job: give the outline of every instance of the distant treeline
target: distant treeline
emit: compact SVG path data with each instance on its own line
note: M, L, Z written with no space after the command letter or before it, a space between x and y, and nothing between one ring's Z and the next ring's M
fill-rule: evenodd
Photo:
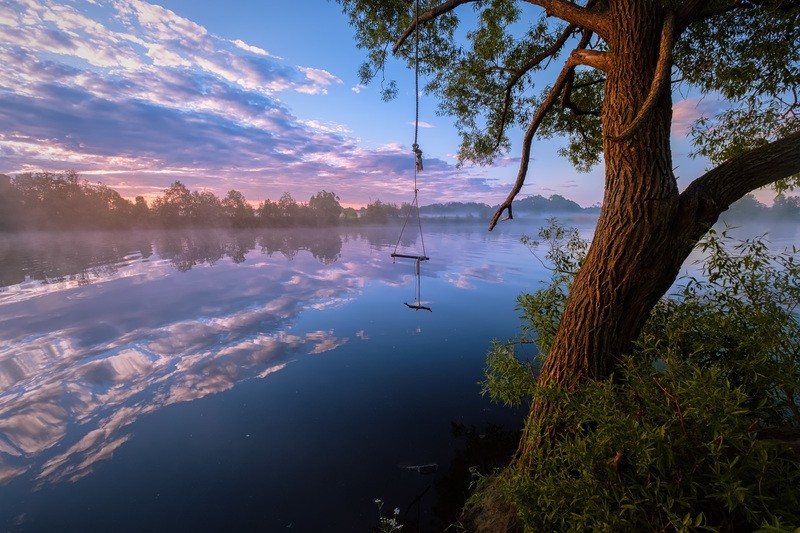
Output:
M298 203L287 191L277 202L267 199L254 208L238 190L230 190L223 199L208 191L192 191L179 181L174 182L149 204L141 195L132 202L102 183L91 183L81 179L77 173L71 171L63 173L40 172L19 174L13 178L0 174L0 231L14 231L30 229L106 229L212 227L245 228L268 227L309 227L356 223L385 223L401 217L409 207L375 201L358 211L352 208L342 208L337 194L323 190L312 196L307 203Z
M798 221L800 218L800 197L794 196L787 196L783 194L779 194L774 198L772 208L758 201L756 197L752 194L748 194L736 202L725 212L721 216L722 219L729 219L733 221L759 219L768 219L790 221Z
M213 227L230 228L287 227L313 227L343 224L383 224L403 219L409 213L410 204L399 205L375 200L359 210L342 207L337 194L323 190L312 196L307 203L299 203L287 191L276 201L267 199L255 207L238 190L230 190L223 199L208 191L192 191L179 181L175 181L149 204L141 195L133 201L124 198L115 190L101 183L82 180L76 171L62 173L43 172L19 174L12 178L0 173L0 231L45 230ZM487 221L495 209L486 204L472 202L425 205L419 210L422 217L454 221ZM515 212L522 213L532 209L541 212L550 212L554 210L581 211L581 206L555 194L549 200L539 196L527 198L515 204Z
M43 230L216 227L225 228L291 227L315 227L342 224L382 224L402 220L412 207L406 203L399 205L375 200L359 210L342 207L337 194L323 190L312 196L307 203L299 203L286 191L278 201L264 200L255 208L238 190L230 190L223 199L208 191L192 191L179 181L175 181L149 204L141 195L132 202L102 183L83 181L75 171L61 173L44 172L19 174L12 178L0 173L0 231ZM730 218L766 217L795 220L800 216L800 198L777 195L772 209L760 203L751 194L732 206L728 213ZM461 222L488 221L497 207L475 202L451 202L421 206L420 216L430 219ZM537 195L514 202L514 215L599 213L599 206L585 208L557 194L547 198Z

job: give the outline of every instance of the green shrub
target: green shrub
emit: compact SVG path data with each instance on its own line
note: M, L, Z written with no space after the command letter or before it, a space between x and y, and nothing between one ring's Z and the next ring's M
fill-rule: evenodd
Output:
M701 277L689 278L672 298L660 302L642 333L633 354L619 362L616 374L605 380L585 382L571 391L536 385L532 365L516 360L513 347L520 342L541 341L547 348L557 325L572 277L565 265L579 265L585 247L572 246L560 260L553 252L554 240L546 257L555 267L551 285L520 299L524 321L521 337L508 344L496 343L488 357L484 390L495 399L513 404L536 398L552 407L545 417L530 419L524 435L536 444L526 447L528 455L493 481L515 508L524 531L620 531L661 530L785 531L800 523L800 464L784 445L761 437L773 427L796 428L799 422L796 392L800 383L800 330L796 313L800 297L795 250L771 256L762 240L745 241L730 247L728 235L712 233L700 246L706 255ZM550 321L537 338L542 316ZM554 221L546 234L557 234Z
M650 344L662 342L674 349L676 361L716 368L735 386L741 386L749 398L747 406L760 412L763 424L800 427L800 399L796 396L800 387L800 324L797 313L800 302L800 269L795 261L797 249L771 255L763 238L732 243L726 233L718 234L713 230L699 246L707 255L700 278L691 277L681 286L673 299L665 299L655 309L642 335L642 341Z

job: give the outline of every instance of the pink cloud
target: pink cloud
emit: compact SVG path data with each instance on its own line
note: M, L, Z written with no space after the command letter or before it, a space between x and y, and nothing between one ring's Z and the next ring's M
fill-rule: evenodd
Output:
M673 116L671 132L673 136L680 137L687 137L691 132L691 128L695 121L702 117L708 117L716 114L719 110L722 104L720 100L711 96L707 96L702 98L693 97L677 101L673 105Z
M0 121L5 126L0 136L0 173L13 174L28 171L73 169L107 185L124 187L125 196L152 196L178 178L192 189L207 188L221 195L235 187L253 201L278 197L287 190L303 201L322 189L335 191L348 204L362 204L373 199L399 203L412 200L414 159L409 146L392 145L370 150L361 147L347 125L298 118L275 94L293 92L324 99L328 89L344 83L334 74L322 68L293 65L241 41L219 38L194 22L161 7L138 0L93 5L87 0L40 5L36 2L13 2L0 10L0 59L7 67L0 71ZM418 185L423 202L442 202L479 197L484 202L498 201L506 195L516 162L511 159L499 161L492 169L455 167L453 163L425 154L425 168Z

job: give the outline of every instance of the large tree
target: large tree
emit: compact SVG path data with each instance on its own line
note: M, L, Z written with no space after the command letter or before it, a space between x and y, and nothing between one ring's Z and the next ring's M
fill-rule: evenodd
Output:
M312 215L312 219L317 223L323 225L331 225L337 222L342 212L342 207L339 202L339 197L335 193L322 190L310 198L308 205Z
M503 215L512 216L512 202L527 178L534 139L538 137L565 136L564 155L583 171L603 160L605 172L604 198L593 242L573 286L540 378L545 383L569 386L583 379L602 378L612 372L621 355L629 352L653 306L671 285L696 242L733 202L755 189L777 182L778 188L795 185L800 169L800 1L791 0L472 0L421 1L417 16L414 3L403 0L339 0L356 30L357 44L369 52L360 74L366 82L378 76L388 97L397 90L384 68L393 54L414 66L417 57L420 71L429 81L425 89L440 96L441 112L453 115L463 140L459 157L485 165L511 147L509 133L522 127L521 160L516 184L491 221L490 230ZM719 98L722 113L696 121L693 128L696 151L716 165L680 191L673 168L670 140L674 92ZM458 27L471 24L464 35Z

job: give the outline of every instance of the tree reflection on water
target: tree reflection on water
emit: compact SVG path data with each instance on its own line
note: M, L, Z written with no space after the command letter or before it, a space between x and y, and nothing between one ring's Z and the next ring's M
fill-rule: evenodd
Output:
M338 231L330 228L312 230L302 229L234 231L218 230L187 230L131 232L85 232L67 233L35 232L0 236L0 288L15 285L33 280L44 284L70 282L80 285L90 284L94 279L112 277L124 266L134 261L148 260L153 256L169 261L177 271L185 272L199 265L213 265L225 257L237 264L245 262L248 255L256 249L269 256L278 253L290 259L302 251L308 251L323 264L328 265L338 260L341 254L342 238Z

